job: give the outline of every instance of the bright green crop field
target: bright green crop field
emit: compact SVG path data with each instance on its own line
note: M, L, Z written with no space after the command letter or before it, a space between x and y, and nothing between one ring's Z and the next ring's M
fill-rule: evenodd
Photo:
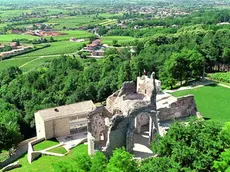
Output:
M183 96L188 94L192 94L194 95L198 110L204 118L206 118L217 121L222 122L220 123L230 122L230 89L220 86L215 85L211 86L206 86L190 90L179 91L172 94L175 96Z
M107 37L102 37L102 42L105 44L112 44L113 39L114 40L117 40L118 42L118 44L125 44L133 41L137 38L126 36L105 36Z
M56 58L60 57L60 55L54 55L56 56L44 57L39 57L32 60L20 66L20 67L24 73L25 72L26 72L38 67L46 63L47 62L48 62Z
M59 42L50 43L51 46L46 48L45 48L29 53L19 56L17 56L11 59L1 61L0 64L0 71L1 71L9 67L14 66L20 67L25 72L37 67L38 67L46 62L58 57L60 57L60 55L69 54L77 52L82 45L88 42L82 42L78 43L66 41L63 41Z
M1 71L10 67L15 66L20 67L20 66L25 64L29 62L30 61L34 60L36 57L28 57L30 58L26 57L28 58L13 58L8 60L4 60L0 62L0 71Z
M76 16L72 17L66 17L55 19L50 20L46 23L55 23L59 25L55 26L56 29L61 30L64 26L68 28L76 28L76 27L91 23L92 21L93 23L93 17L91 16Z
M39 37L27 35L13 34L7 34L5 35L0 35L0 42L2 43L6 42L10 42L14 39L25 39L32 40L37 38Z
M67 54L71 53L75 53L84 43L88 43L86 42L79 42L81 43L66 41L63 41L59 42L49 43L50 45L50 47L44 48L30 53L24 54L26 55L19 56L16 58L26 57L30 57L35 56L39 57L40 56L57 55Z

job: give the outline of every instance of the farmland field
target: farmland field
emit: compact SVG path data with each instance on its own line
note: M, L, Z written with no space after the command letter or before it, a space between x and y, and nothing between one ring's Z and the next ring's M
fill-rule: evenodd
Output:
M66 35L54 36L55 41L56 40L61 41L65 40L66 41L70 39L72 37L79 38L77 39L83 38L87 38L93 36L93 34L86 31L64 31L60 32L65 34ZM49 35L48 38L50 37Z
M230 120L230 89L228 88L223 87L215 85L211 86L206 86L190 90L179 91L172 94L177 97L179 96L183 96L188 94L192 94L195 96L195 100L197 104L198 111L201 112L201 115L206 118L210 118L212 120L218 121L222 123L229 122Z
M54 55L56 56L43 57L33 58L33 60L29 61L26 63L20 66L20 67L24 73L25 72L26 72L30 70L38 67L46 63L47 62L48 62L56 58L60 57L60 55Z
M27 35L13 34L7 34L5 35L0 35L0 39L2 43L10 42L14 39L25 39L32 40L36 38L38 38L38 37Z
M81 43L65 41L61 41L61 42L48 43L50 44L50 47L49 47L32 52L21 56L16 57L18 58L25 57L30 57L35 56L39 57L40 56L55 55L59 55L71 53L75 53L84 43L88 43L86 42L79 42Z
M112 44L113 39L114 40L117 40L118 42L118 44L127 43L134 41L136 38L131 37L127 36L105 36L107 37L102 37L102 42L105 44Z
M37 57L31 57L27 58L15 58L7 60L4 60L0 62L0 71L1 71L10 67L15 66L19 67L24 64L30 61L35 59Z
M93 17L91 16L75 16L73 17L66 17L55 19L50 20L46 23L54 23L58 24L55 28L60 30L61 29L65 26L65 27L70 28L75 28L82 25L88 24L93 21Z
M20 67L23 71L28 71L43 64L47 61L49 61L60 56L61 55L65 54L74 53L85 43L87 43L88 42L84 42L78 43L66 41L61 41L63 42L58 42L50 43L51 46L46 48L41 49L33 52L18 56L14 58L8 60L4 60L0 62L0 71L1 71L9 67L14 66Z

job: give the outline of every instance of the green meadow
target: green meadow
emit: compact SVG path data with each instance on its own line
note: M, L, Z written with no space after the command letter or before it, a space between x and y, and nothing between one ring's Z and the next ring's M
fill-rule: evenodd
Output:
M50 172L55 172L54 167L53 169L53 164L56 163L63 161L73 160L76 154L87 154L87 146L83 144L71 149L70 153L63 157L49 156L43 156L36 160L31 163L30 165L27 159L27 154L26 154L18 160L22 167L12 170L14 172L43 172L41 171ZM63 152L63 150L60 150L60 148L53 150L52 151L60 153L60 151ZM48 146L47 144L46 146Z
M118 44L123 44L131 42L135 40L137 38L126 36L105 36L107 37L102 37L102 42L105 44L112 44L113 40L117 40L118 42Z
M194 95L198 110L204 118L217 121L222 123L229 122L230 122L230 89L220 86L214 85L210 85L212 86L206 86L194 89L189 90L179 91L172 94L177 97L182 96L190 94Z

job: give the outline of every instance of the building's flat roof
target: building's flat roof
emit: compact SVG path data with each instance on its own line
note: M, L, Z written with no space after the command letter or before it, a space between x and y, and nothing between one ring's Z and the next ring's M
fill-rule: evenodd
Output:
M57 119L61 118L74 116L81 115L81 114L90 112L96 109L96 107L92 101L91 100L89 101L85 101L73 104L66 105L53 108L46 109L42 110L40 110L34 114L36 115L40 115L43 120L46 121Z

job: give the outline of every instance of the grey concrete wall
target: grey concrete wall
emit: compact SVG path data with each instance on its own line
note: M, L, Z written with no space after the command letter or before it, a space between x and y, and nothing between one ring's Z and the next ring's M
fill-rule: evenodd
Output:
M35 122L36 130L37 138L41 138L45 137L45 126L44 122L39 114L40 113L35 113L34 117L35 115Z
M45 138L41 138L37 139L28 143L28 152L27 159L29 163L33 163L31 162L37 158L42 155L39 151L34 151L33 146L34 145L41 142L45 140Z
M69 120L68 116L67 118L58 119L54 120L54 131L55 129L54 133L55 138L56 137L68 135L70 134Z

